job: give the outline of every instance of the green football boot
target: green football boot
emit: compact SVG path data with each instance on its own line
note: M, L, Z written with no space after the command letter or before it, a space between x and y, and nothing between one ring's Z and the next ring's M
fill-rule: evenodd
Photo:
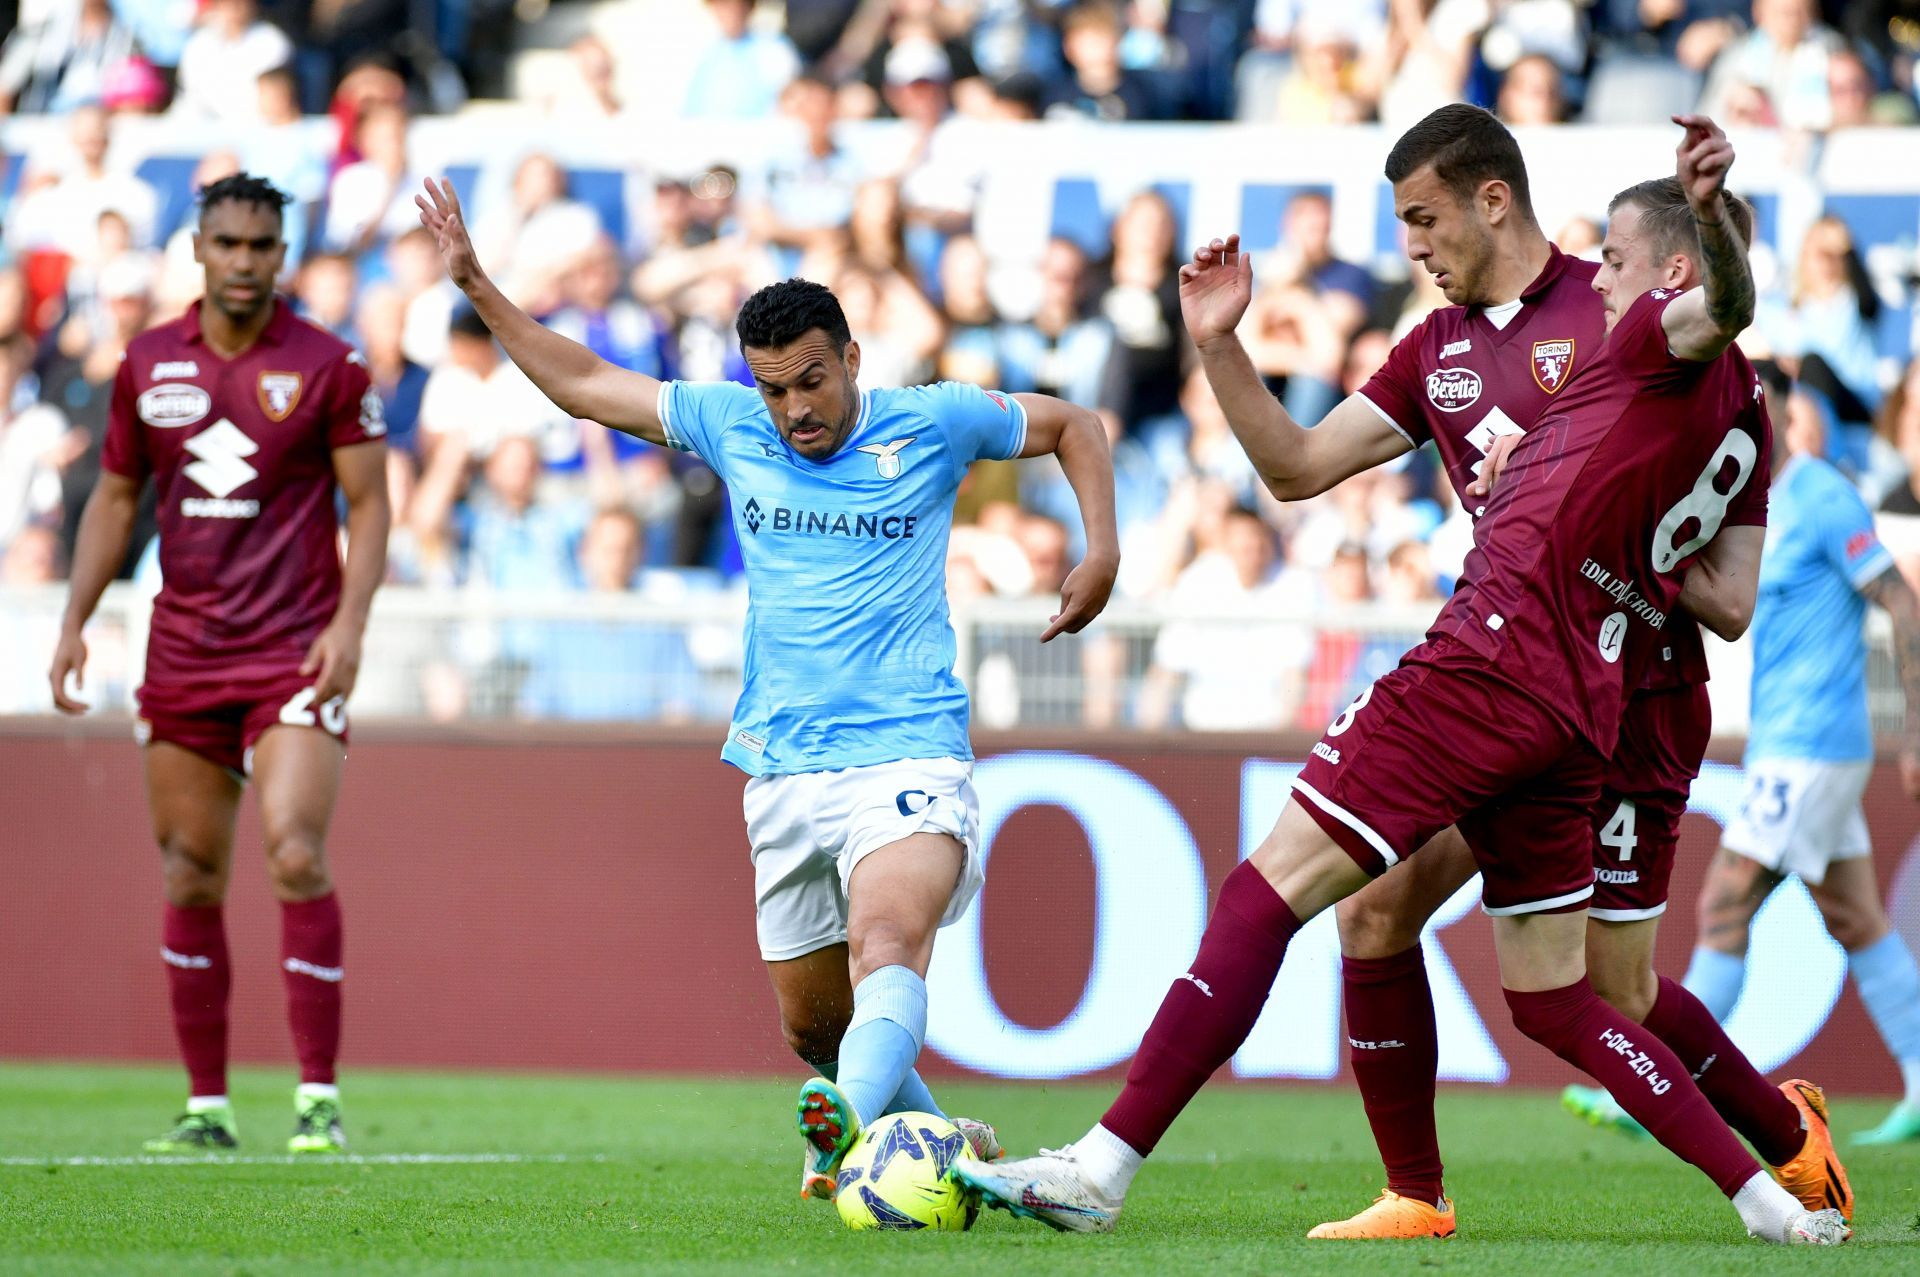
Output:
M1622 1109L1606 1089L1569 1085L1562 1091L1561 1102L1563 1108L1596 1128L1611 1129L1638 1139L1650 1138L1649 1132Z
M288 1141L288 1152L296 1154L343 1154L348 1150L342 1123L342 1113L337 1091L327 1087L328 1093L315 1093L304 1085L296 1089L295 1103L297 1118L296 1130Z
M230 1152L237 1148L237 1127L230 1104L183 1113L167 1134L144 1142L143 1149L149 1155L188 1155Z
M1877 1127L1851 1135L1850 1143L1857 1146L1885 1145L1920 1140L1920 1104L1904 1102L1897 1105Z
M840 1163L859 1135L861 1121L846 1096L833 1082L816 1076L801 1087L797 1107L797 1128L807 1146L802 1185L802 1197L831 1201L837 1189L837 1175Z

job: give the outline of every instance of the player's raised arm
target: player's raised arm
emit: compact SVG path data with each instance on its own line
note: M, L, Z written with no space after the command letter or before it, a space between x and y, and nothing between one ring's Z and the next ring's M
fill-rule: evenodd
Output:
M1734 158L1733 148L1717 125L1703 115L1672 116L1686 131L1677 151L1676 171L1694 218L1701 251L1698 266L1704 287L1681 297L1666 309L1661 318L1671 352L1678 358L1704 362L1717 357L1752 323L1755 311L1755 286L1748 259L1747 233L1724 186Z
M1112 462L1104 428L1096 413L1051 396L1027 393L1014 396L1026 413L1026 435L1021 457L1055 454L1076 496L1087 538L1086 555L1065 580L1061 592L1061 608L1040 638L1044 643L1063 633L1077 633L1098 616L1109 600L1117 574L1119 559Z
M1686 612L1725 641L1733 642L1742 637L1751 623L1757 598L1758 577L1765 537L1765 527L1756 525L1723 526L1687 570L1679 600Z
M1280 500L1298 500L1322 493L1345 479L1408 451L1413 445L1359 395L1350 396L1311 431L1296 423L1267 388L1236 332L1252 298L1251 260L1234 235L1202 245L1180 272L1179 292L1185 324L1198 349L1205 373L1233 431L1266 487Z
M574 417L595 421L658 445L667 443L658 413L660 381L616 366L581 345L547 329L505 297L480 267L465 224L459 199L449 182L428 178L425 194L414 197L423 223L434 235L450 278L461 289L511 359L550 400Z

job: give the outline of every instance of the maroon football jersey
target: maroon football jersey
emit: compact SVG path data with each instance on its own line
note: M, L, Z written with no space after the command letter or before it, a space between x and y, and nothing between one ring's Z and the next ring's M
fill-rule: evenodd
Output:
M1459 587L1429 634L1457 637L1444 659L1473 659L1565 715L1571 725L1603 752L1614 749L1625 692L1638 687L1668 638L1662 632L1676 606L1686 567L1727 520L1734 504L1750 486L1765 489L1772 438L1758 379L1737 347L1706 363L1679 360L1670 353L1661 317L1678 293L1656 289L1633 302L1589 367L1525 434L1477 527ZM1433 658L1424 647L1409 655L1410 662Z
M1486 450L1497 436L1525 432L1598 353L1605 337L1604 304L1591 287L1598 266L1569 256L1551 246L1548 264L1520 296L1521 307L1501 328L1482 307L1447 306L1431 313L1394 347L1383 367L1358 391L1390 425L1416 446L1432 439L1461 504L1478 516L1478 503L1467 496L1467 485L1478 475Z
M182 319L151 329L131 342L117 376L102 457L103 468L131 479L156 480L160 562L165 583L154 608L147 658L148 680L191 682L207 676L234 683L279 673L298 661L338 608L341 576L333 450L378 439L386 430L379 400L360 357L346 343L294 315L284 300L276 298L273 315L254 346L229 361L202 339L197 302Z
M1435 311L1398 342L1384 365L1359 392L1387 422L1416 445L1433 440L1460 503L1478 517L1485 507L1466 493L1494 437L1525 432L1553 403L1572 378L1595 361L1605 340L1605 306L1591 284L1599 267L1551 247L1548 265L1521 296L1522 309L1500 328L1482 307L1448 306ZM1698 624L1685 614L1672 619L1658 659L1649 665L1645 685L1651 689L1706 683L1710 675ZM1765 523L1765 485L1744 490L1727 523Z

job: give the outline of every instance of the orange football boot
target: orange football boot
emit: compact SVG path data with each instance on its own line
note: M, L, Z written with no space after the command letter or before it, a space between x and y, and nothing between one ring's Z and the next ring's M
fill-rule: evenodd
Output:
M1443 1198L1444 1210L1421 1200L1404 1197L1386 1188L1371 1206L1347 1220L1322 1223L1307 1233L1308 1239L1335 1240L1449 1238L1456 1232L1454 1205Z
M1803 1079L1792 1079L1780 1085L1780 1089L1801 1113L1808 1138L1800 1153L1783 1165L1773 1168L1776 1179L1810 1211L1830 1208L1839 1210L1850 1224L1853 1212L1854 1198L1844 1167L1836 1152L1829 1128L1826 1103L1821 1088Z

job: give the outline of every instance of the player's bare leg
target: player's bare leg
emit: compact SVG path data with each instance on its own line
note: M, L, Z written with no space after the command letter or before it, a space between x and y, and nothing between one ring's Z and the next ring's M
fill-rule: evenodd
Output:
M171 1132L146 1144L147 1152L158 1153L213 1151L235 1147L236 1130L227 1096L227 1009L231 975L222 919L241 785L228 770L179 745L159 741L145 746L143 759L152 828L161 854L166 901L162 953L166 966L175 1029L189 1077L188 1107Z
M1692 1081L1686 1067L1667 1044L1598 998L1587 977L1585 946L1588 921L1584 910L1568 913L1533 913L1492 918L1503 984L1515 1024L1521 1031L1601 1082L1664 1147L1708 1175L1732 1202L1750 1234L1775 1243L1836 1244L1851 1234L1839 1210L1810 1211L1762 1170Z
M300 1078L295 1097L296 1129L288 1144L290 1152L336 1153L346 1150L335 1067L341 1034L343 962L342 918L326 857L326 838L341 779L345 751L338 739L317 728L287 725L268 728L253 747L252 772L259 803L270 875L282 914L282 967Z
M1171 1124L1218 1067L1230 1059L1257 1022L1291 941L1307 920L1366 885L1369 875L1292 801L1253 857L1226 876L1193 964L1170 987L1132 1062L1123 1091L1090 1133L1067 1148L1000 1164L956 1163L949 1176L981 1194L988 1204L1061 1230L1101 1233L1113 1229L1134 1175Z
M1806 884L1831 935L1846 951L1857 989L1887 1047L1902 1069L1904 1096L1879 1126L1853 1136L1855 1144L1881 1144L1920 1140L1920 972L1903 938L1893 930L1884 908L1871 859L1862 857L1831 861L1821 884Z
M1784 877L1750 859L1723 847L1716 851L1700 894L1697 909L1697 942L1683 983L1718 1020L1724 1021L1737 1004L1745 979L1745 960L1753 918Z
M1434 1112L1438 1059L1437 1024L1420 937L1427 922L1478 870L1459 831L1449 828L1430 841L1422 850L1335 906L1342 951L1343 997L1352 1067L1387 1175L1387 1187L1375 1202L1349 1219L1321 1223L1307 1234L1312 1239L1370 1239L1447 1237L1455 1233L1455 1208L1445 1196Z
M923 831L886 845L861 858L848 877L848 982L852 990L853 1011L840 1044L835 1078L815 1077L803 1085L798 1103L798 1126L809 1150L803 1194L813 1197L832 1197L839 1163L865 1123L888 1111L906 1082L924 1041L927 1003L924 976L931 958L934 936L963 872L966 852L958 840L945 834Z

